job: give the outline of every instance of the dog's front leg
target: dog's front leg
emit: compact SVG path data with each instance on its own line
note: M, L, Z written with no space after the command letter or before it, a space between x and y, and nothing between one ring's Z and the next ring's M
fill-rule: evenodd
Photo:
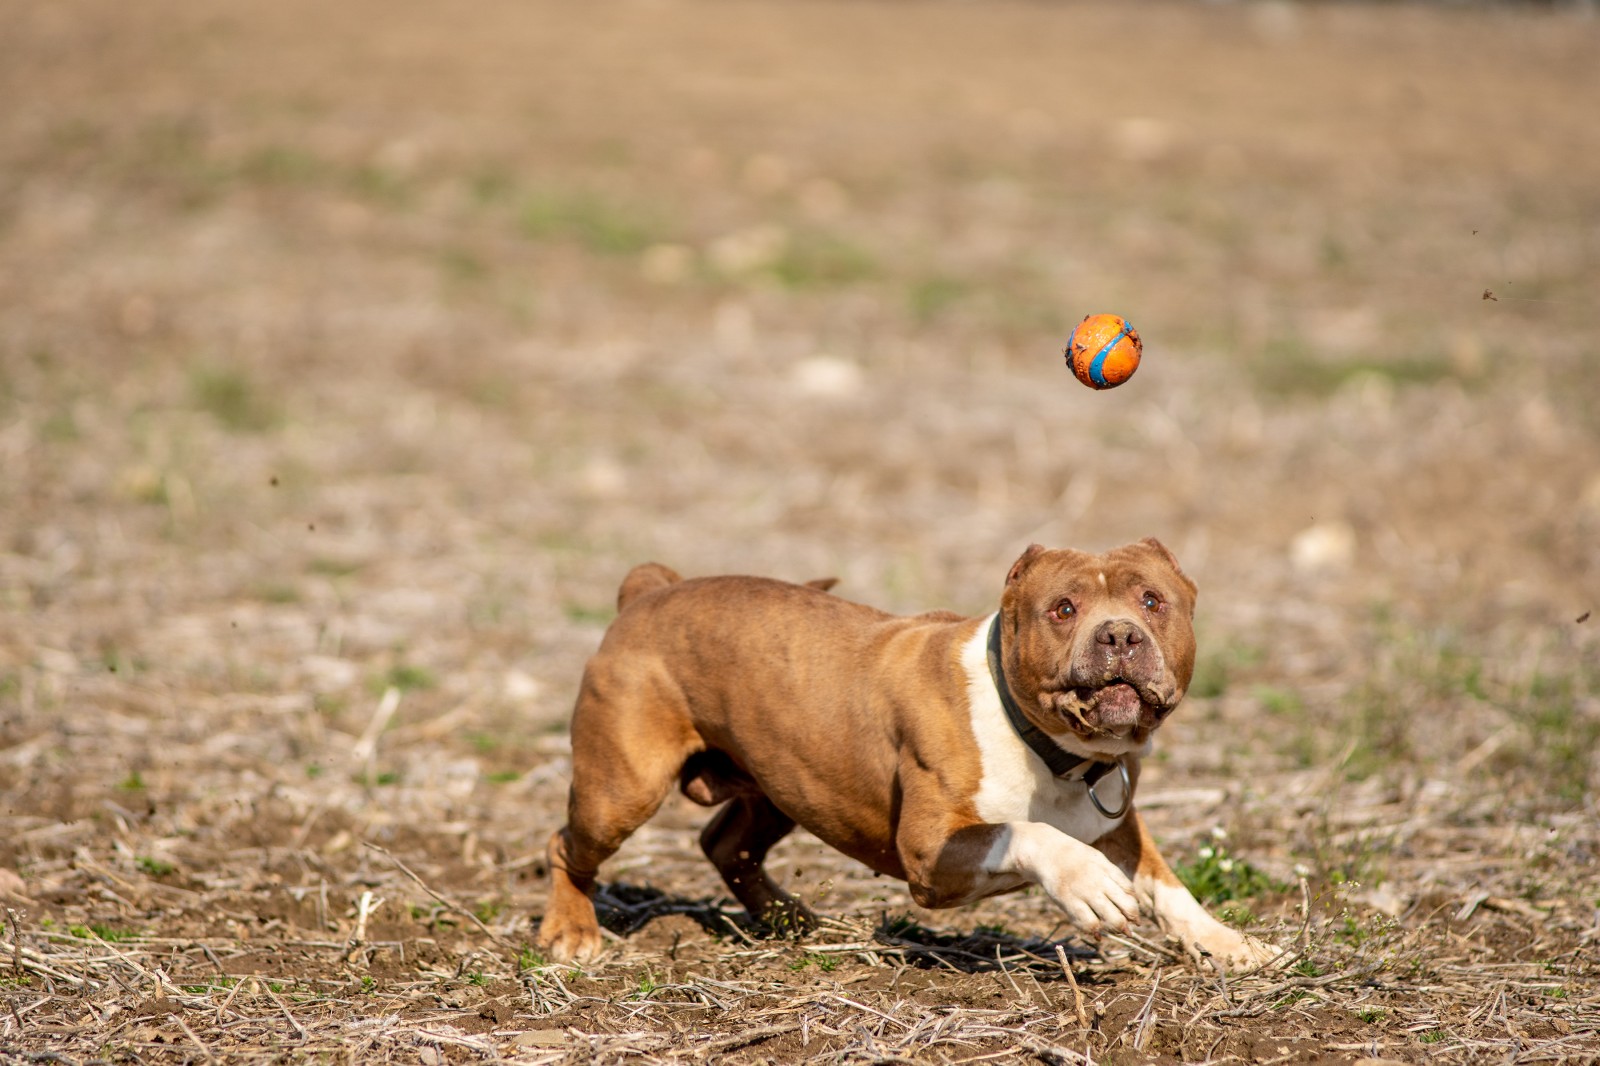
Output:
M1249 969L1269 962L1280 955L1278 949L1226 925L1212 916L1170 869L1158 851L1137 811L1130 811L1120 825L1094 845L1107 855L1120 869L1132 877L1134 890L1142 907L1153 916L1163 931L1177 939L1196 962L1207 956L1221 968L1229 970Z
M1033 883L1040 886L1082 932L1093 936L1103 929L1124 930L1140 911L1132 881L1100 851L1042 822L974 823L945 833L908 830L903 822L898 846L913 898L922 906L933 908L957 906Z

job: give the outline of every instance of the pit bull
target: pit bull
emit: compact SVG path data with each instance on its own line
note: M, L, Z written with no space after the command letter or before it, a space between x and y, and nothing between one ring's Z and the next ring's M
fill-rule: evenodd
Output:
M874 871L905 881L920 906L945 909L1037 883L1085 935L1124 929L1143 912L1197 960L1233 970L1265 964L1277 952L1211 917L1165 864L1133 804L1141 752L1184 695L1195 664L1195 586L1161 542L1149 538L1102 554L1029 546L1009 570L996 614L973 619L946 612L898 617L828 594L825 581L804 585L740 575L685 580L659 563L636 566L619 588L618 614L585 670L571 726L572 776L567 824L549 840L551 894L537 940L552 960L593 956L602 944L592 897L598 868L657 809L674 784L699 805L722 806L701 834L702 849L752 918L779 929L804 930L815 918L772 880L763 866L768 850L798 824Z

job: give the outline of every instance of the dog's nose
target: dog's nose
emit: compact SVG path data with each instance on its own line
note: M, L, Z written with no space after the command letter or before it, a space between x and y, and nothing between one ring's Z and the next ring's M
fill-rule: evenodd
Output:
M1104 645L1111 650L1128 650L1144 642L1146 634L1133 622L1128 620L1110 620L1101 624L1094 633L1097 644Z

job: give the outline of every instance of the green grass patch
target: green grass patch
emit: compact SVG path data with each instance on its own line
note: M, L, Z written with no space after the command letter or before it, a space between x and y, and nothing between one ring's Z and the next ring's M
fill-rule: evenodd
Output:
M1017 934L1012 930L1002 923L980 923L975 926L975 932L979 934L997 937L1013 937Z
M318 693L313 696L312 701L313 709L319 714L328 718L336 718L348 708L348 701L344 696L330 693Z
M1298 694L1289 690L1266 685L1261 685L1253 689L1253 695L1266 713L1281 718L1295 718L1301 716L1304 710L1303 702Z
M136 859L137 866L144 872L152 876L159 877L171 874L177 869L172 863L149 856L141 856Z
M483 281L489 275L489 268L484 259L471 250L459 247L446 249L439 254L438 263L441 273L446 280L455 284L468 285Z
M1310 856L1308 877L1335 886L1378 886L1386 879L1385 861L1394 848L1393 836L1375 832L1361 833L1339 841L1324 812L1315 826L1308 834Z
M1238 903L1227 903L1217 908L1216 915L1219 920L1239 928L1248 928L1257 923L1257 917L1249 907Z
M891 938L924 941L937 936L934 932L916 921L915 917L908 913L902 913L897 915L884 915L878 930L880 934Z
M469 176L467 180L468 189L474 202L483 208L503 203L511 199L517 188L517 184L513 171L498 165L486 165Z
M256 599L264 603L283 605L297 603L301 600L298 589L291 584L284 582L268 582L257 586L254 590L254 595Z
M1064 343L1071 325L1063 309L1059 294L1039 292L1024 280L1015 288L1007 287L996 289L993 301L987 301L988 316L994 327L1013 337L1030 338L1054 338L1053 343Z
M373 679L369 687L376 694L380 694L390 688L394 688L404 692L432 689L437 683L435 676L426 668L412 664L396 663L381 675Z
M355 168L346 175L344 184L354 195L390 208L404 207L415 195L415 183L409 178L393 169L375 164L364 164Z
M1225 643L1221 645L1203 640L1207 648L1195 660L1195 675L1189 679L1189 695L1204 699L1215 699L1231 691L1240 674L1260 666L1266 655L1261 649L1245 643Z
M523 205L518 220L521 234L534 241L570 240L596 254L611 255L633 255L664 239L659 226L639 211L589 192L568 193L546 192L530 196Z
M205 996L219 990L231 989L240 983L241 978L217 976L209 979L206 984L187 984L178 986L184 991L192 995Z
M1459 758L1485 737L1466 733L1442 739L1427 728L1433 723L1463 716L1481 720L1485 704L1514 728L1487 763L1491 771L1535 784L1554 804L1581 805L1593 790L1591 754L1600 747L1600 718L1584 708L1600 694L1600 664L1590 662L1573 648L1542 635L1524 649L1495 649L1492 658L1481 653L1460 633L1449 627L1421 628L1401 622L1380 609L1366 638L1368 667L1364 679L1349 692L1339 734L1322 736L1321 759L1333 756L1336 746L1350 748L1343 770L1348 778L1359 780L1439 758Z
M1277 882L1244 859L1231 855L1220 840L1214 838L1197 846L1193 859L1178 866L1174 872L1198 900L1205 903L1219 903L1285 891L1288 886Z
M307 572L317 575L332 577L343 577L351 575L364 568L365 563L324 557L314 557L307 565Z
M299 148L282 146L266 146L247 153L238 163L236 174L238 178L254 183L282 185L308 184L321 178L329 169L326 162Z
M1347 912L1341 916L1339 923L1333 929L1332 934L1334 939L1350 947L1358 948L1393 931L1398 923L1385 916L1376 916L1365 922L1360 920L1354 915Z
M910 315L918 324L927 324L937 319L969 296L972 287L961 280L942 275L931 275L911 282L907 291L907 304Z
M98 939L112 943L129 941L141 935L135 930L120 929L99 923L85 925L81 924L70 925L67 930L70 936L82 939Z
M594 607L575 602L567 602L562 605L563 614L571 621L583 624L608 626L617 614L613 605Z
M81 438L81 430L72 411L67 408L61 408L48 413L40 427L41 439L51 443L70 443Z
M1596 750L1600 750L1600 716L1580 712L1579 702L1600 690L1600 668L1586 668L1558 673L1541 670L1534 673L1521 696L1512 702L1513 715L1522 725L1527 741L1514 756L1508 753L1504 761L1515 757L1540 777L1549 793L1567 804L1580 804L1589 790L1590 763Z
M792 288L814 288L847 286L872 279L880 273L879 265L870 253L863 248L841 238L815 232L796 234L766 269L766 274L783 285Z
M1279 337L1268 341L1258 356L1245 364L1245 368L1262 392L1281 397L1326 398L1360 377L1375 377L1397 386L1428 385L1459 377L1448 355L1441 353L1428 353L1396 358L1354 357L1339 358L1320 352L1300 337Z
M190 376L190 393L194 406L210 415L225 428L235 433L262 432L276 426L280 417L276 407L249 376L237 368L205 365L192 370Z
M792 972L800 972L809 967L814 967L823 973L831 973L838 967L840 960L837 955L809 952L790 962L787 968Z
M1232 678L1232 669L1225 656L1213 653L1199 655L1187 692L1187 696L1204 699L1218 698L1226 693Z

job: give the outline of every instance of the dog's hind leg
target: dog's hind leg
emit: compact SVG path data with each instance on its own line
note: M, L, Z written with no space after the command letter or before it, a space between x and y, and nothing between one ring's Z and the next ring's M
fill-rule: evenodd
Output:
M592 899L599 868L637 828L652 816L675 783L686 757L704 746L671 688L630 670L620 677L590 662L572 722L573 776L569 793L567 824L550 838L548 849L551 884L549 901L536 941L551 960L565 961L598 953L602 937Z
M739 794L717 813L701 834L702 849L716 867L735 896L746 908L752 919L781 934L803 933L815 926L815 917L804 904L781 889L764 870L764 861L769 850L795 827L795 821L780 810L763 794L752 791Z

